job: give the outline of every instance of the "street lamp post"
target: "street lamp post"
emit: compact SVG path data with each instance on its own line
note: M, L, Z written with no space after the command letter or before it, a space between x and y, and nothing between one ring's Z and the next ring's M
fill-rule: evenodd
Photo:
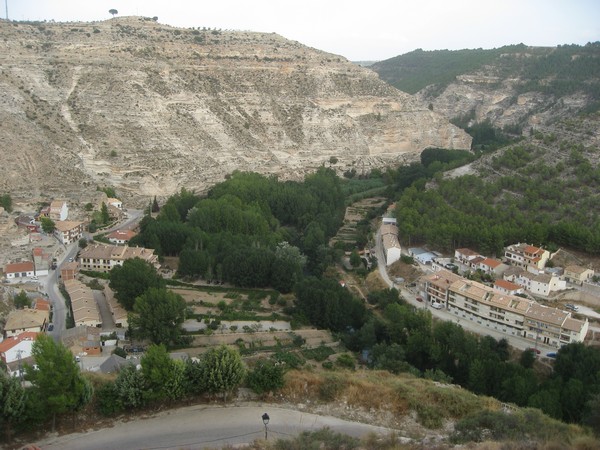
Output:
M270 419L268 414L266 413L265 412L262 416L262 420L265 427L265 440L269 439L268 438L268 431L267 426L269 422Z

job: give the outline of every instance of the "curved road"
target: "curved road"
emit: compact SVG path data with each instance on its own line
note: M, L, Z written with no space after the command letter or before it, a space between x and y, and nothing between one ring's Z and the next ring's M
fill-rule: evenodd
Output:
M35 444L45 450L50 449L72 450L85 448L86 450L131 449L190 449L221 448L227 445L234 446L265 438L265 429L261 417L266 412L270 417L268 428L268 439L286 439L297 435L303 431L313 431L328 427L337 432L356 437L372 433L386 436L396 430L329 417L276 407L271 405L255 406L238 406L218 407L197 405L164 412L150 418L117 424L110 428L49 438Z

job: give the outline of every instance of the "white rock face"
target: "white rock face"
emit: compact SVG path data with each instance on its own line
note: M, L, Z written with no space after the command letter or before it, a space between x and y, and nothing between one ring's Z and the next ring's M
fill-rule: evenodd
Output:
M114 186L123 197L146 204L150 196L169 196L183 187L201 192L234 170L279 174L281 178L299 178L335 157L338 162L333 165L340 173L353 167L359 172L415 159L427 147L469 149L472 138L415 99L381 82L375 73L352 64L341 57L312 49L274 34L177 29L139 18L117 18L98 23L32 24L0 22L0 192L9 192L16 196L55 196L95 190L96 186Z

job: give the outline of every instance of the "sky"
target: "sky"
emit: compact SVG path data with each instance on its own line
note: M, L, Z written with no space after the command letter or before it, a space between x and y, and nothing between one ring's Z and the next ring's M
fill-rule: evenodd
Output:
M110 19L109 9L116 9L120 16L135 16L158 17L158 22L179 27L203 27L227 30L244 30L276 33L314 48L343 56L352 61L384 60L419 48L424 50L492 48L521 43L533 46L552 46L600 41L600 0L302 0L39 0L2 0L1 17L16 20L94 21Z

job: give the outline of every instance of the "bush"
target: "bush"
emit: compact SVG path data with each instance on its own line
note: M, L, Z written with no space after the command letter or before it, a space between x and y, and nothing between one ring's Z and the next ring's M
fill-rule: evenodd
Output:
M335 353L330 347L325 345L322 345L317 348L311 349L306 349L302 351L302 355L307 359L311 359L320 362L324 361L331 355Z
M273 356L277 362L284 363L286 368L292 368L296 369L304 365L304 360L300 356L295 353L284 351L279 351L281 352L276 352Z
M123 406L120 400L116 385L115 383L111 381L96 389L95 394L97 410L104 416L113 416L123 411Z
M347 353L340 355L336 360L336 364L340 367L347 368L353 370L355 369L355 360L353 356Z
M275 444L275 450L293 450L316 449L344 449L349 450L361 448L360 441L356 438L350 436L335 432L328 428L324 428L317 431L304 431L292 439L278 440Z
M247 380L247 384L252 390L258 394L261 394L279 389L284 386L284 374L283 365L275 363L272 360L262 359L257 362L255 367L248 373Z
M345 382L339 377L335 375L325 375L323 382L319 387L319 398L324 401L329 402L334 401L343 390L345 386Z

